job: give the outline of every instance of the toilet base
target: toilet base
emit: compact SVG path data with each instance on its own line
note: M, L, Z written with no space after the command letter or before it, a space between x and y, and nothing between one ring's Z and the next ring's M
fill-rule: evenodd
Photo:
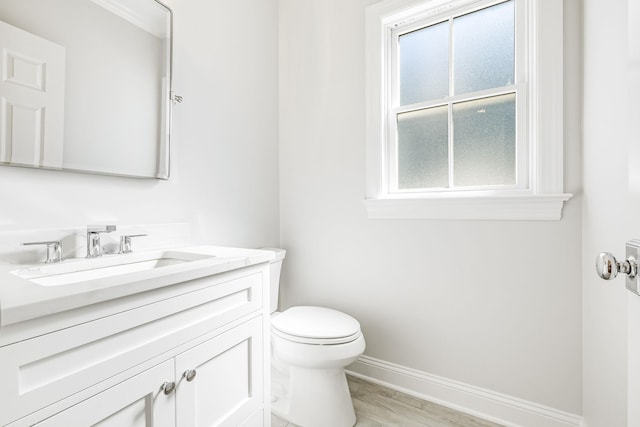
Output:
M295 424L306 427L353 427L357 421L349 390L344 369L310 369L295 367L291 367L288 378L280 373L274 373L272 378L275 400L272 405L272 410L275 415Z

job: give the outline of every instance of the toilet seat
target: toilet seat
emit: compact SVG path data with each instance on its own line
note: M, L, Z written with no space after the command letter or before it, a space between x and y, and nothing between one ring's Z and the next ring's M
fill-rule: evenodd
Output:
M352 317L339 311L323 307L303 306L290 308L272 319L272 332L276 335L289 341L306 344L321 345L332 345L349 343L357 339L362 335L359 322Z

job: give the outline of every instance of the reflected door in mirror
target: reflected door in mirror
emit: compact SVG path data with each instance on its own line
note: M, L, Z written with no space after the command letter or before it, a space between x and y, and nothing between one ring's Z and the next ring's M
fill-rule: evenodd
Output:
M63 148L65 69L65 49L61 46L0 21L0 67L3 77L0 81L0 119L2 131L0 135L0 162L26 166L62 168Z

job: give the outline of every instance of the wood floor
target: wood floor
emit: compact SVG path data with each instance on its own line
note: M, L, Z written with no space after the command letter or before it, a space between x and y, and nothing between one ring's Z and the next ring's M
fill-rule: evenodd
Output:
M349 385L358 421L356 427L490 427L501 427L497 424L487 421L429 402L377 385L370 383L354 377L348 376ZM272 427L298 427L296 426L272 415Z

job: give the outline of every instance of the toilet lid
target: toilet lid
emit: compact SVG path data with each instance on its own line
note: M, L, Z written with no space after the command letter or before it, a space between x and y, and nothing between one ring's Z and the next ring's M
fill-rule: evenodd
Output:
M339 311L323 307L303 306L290 308L272 319L272 329L274 333L286 339L297 342L313 344L337 344L350 342L358 338L361 334L359 322L352 317Z

